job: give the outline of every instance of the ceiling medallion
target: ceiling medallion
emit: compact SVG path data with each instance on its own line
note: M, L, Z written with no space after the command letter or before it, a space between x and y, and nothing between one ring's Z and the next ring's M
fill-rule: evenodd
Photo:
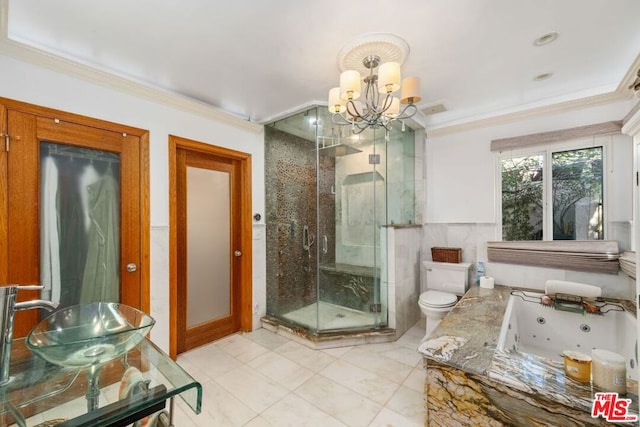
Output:
M346 44L338 55L338 64L341 71L340 86L333 88L329 91L328 109L333 115L333 123L341 125L351 125L353 134L358 134L369 128L383 127L388 134L394 121L401 121L404 130L404 120L413 116L417 110L415 103L420 102L420 81L418 77L407 77L402 80L400 70L409 53L409 46L407 42L396 35L385 33L377 33L361 36ZM398 89L401 93L396 97Z

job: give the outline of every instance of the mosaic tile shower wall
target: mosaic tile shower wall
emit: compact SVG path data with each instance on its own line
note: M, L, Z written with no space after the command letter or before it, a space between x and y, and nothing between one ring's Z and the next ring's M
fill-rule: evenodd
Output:
M322 209L335 210L335 202L330 190L334 182L334 158L322 157L320 165L320 185L316 187L316 154L314 142L267 127L265 131L266 226L267 250L267 310L269 315L277 316L308 305L317 301L317 251L320 244L318 236L327 234L329 241L333 242L335 237L335 224L327 219L320 223L321 233L316 229L317 220L318 187L320 191L319 202ZM311 246L309 250L305 250L303 243L304 226L308 227ZM328 253L322 256L335 257L332 245L328 245Z

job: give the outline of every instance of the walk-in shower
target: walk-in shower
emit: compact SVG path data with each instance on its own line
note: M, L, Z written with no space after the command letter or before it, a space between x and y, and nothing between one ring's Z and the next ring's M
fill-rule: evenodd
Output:
M371 129L357 136L352 135L349 127L334 125L325 107L316 107L268 125L265 130L266 221L267 257L267 322L277 322L296 327L316 336L327 333L384 330L388 324L384 232L384 225L396 223L410 224L414 219L414 131L397 123L386 140L384 130Z

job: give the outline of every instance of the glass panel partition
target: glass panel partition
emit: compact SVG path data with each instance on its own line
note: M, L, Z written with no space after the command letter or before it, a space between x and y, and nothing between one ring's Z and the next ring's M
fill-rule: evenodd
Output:
M380 286L380 227L386 223L386 182L385 178L386 156L384 132L371 130L352 136L350 128L333 126L329 112L320 121L318 128L318 162L320 174L318 222L323 229L320 234L321 244L319 258L319 309L318 322L321 330L338 330L368 327L376 327L386 324L386 307L382 308Z
M333 125L331 116L324 107L317 107L281 120L266 127L265 142L266 218L267 252L267 314L315 333L380 328L388 325L386 279L381 276L383 259L387 248L382 248L384 224L412 224L415 218L414 199L414 132L407 127L403 132L399 124L392 130L388 142L383 129L370 129L357 136L352 135L349 127Z
M315 128L310 123L316 119L315 111L309 111L280 121L265 128L265 161L267 268L267 313L277 318L298 324L311 331L317 331L317 317L315 308L317 300L317 261L315 236L317 232L317 215L316 154L314 150Z

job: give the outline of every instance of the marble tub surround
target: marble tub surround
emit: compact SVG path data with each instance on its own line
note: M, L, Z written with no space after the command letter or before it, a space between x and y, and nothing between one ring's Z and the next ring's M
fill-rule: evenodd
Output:
M590 413L595 390L589 383L582 384L566 377L561 363L533 355L496 351L497 342L504 313L511 291L515 289L497 284L494 289L482 289L474 285L419 348L424 357L427 374L425 382L425 394L427 398L428 426L555 426L612 425L602 419L592 419ZM629 413L638 414L637 381L627 380L627 398L633 400Z
M428 421L426 425L441 427L479 426L556 427L608 426L615 425L604 420L591 418L589 411L577 409L565 403L565 399L553 400L535 393L527 393L506 385L502 382L483 375L472 374L438 362L429 361L425 383L425 390L428 400Z
M420 293L420 282L422 229L421 225L411 224L391 225L382 227L381 232L382 247L387 247L386 261L382 266L382 275L383 285L381 289L381 304L388 307L388 326L396 331L396 338L400 337L422 317L418 305Z

